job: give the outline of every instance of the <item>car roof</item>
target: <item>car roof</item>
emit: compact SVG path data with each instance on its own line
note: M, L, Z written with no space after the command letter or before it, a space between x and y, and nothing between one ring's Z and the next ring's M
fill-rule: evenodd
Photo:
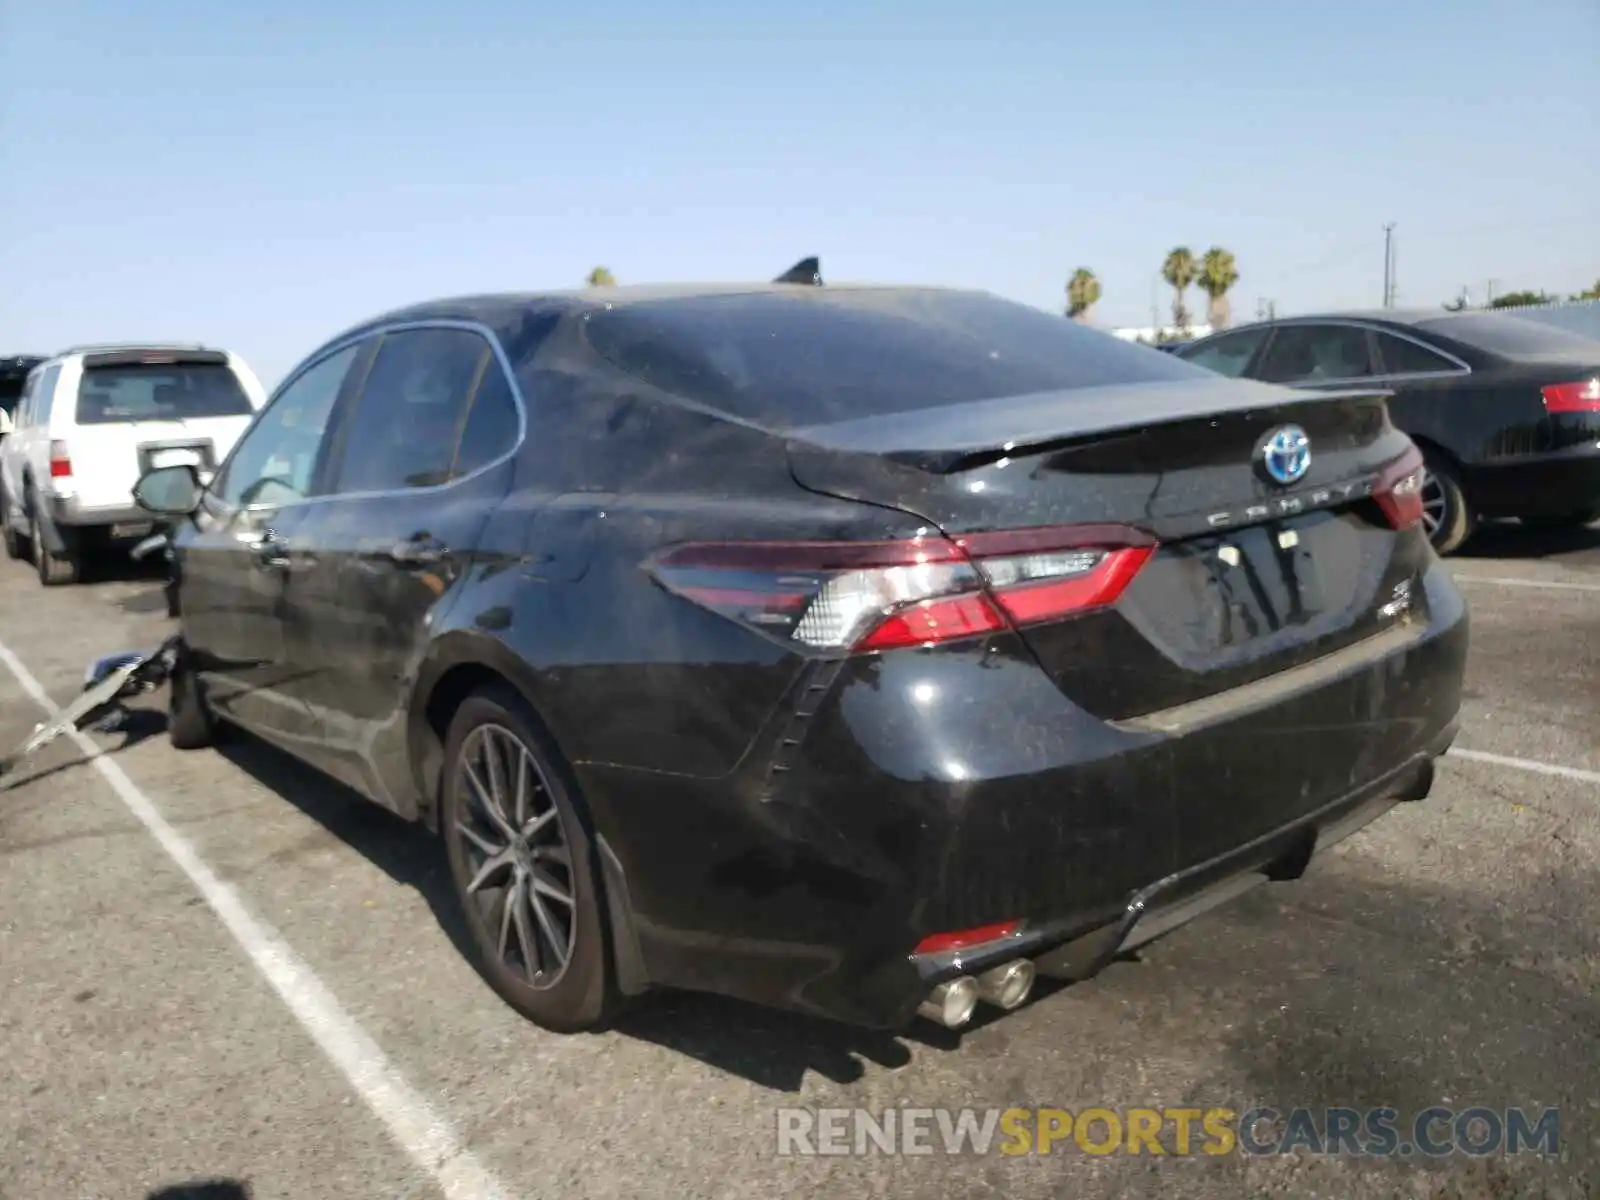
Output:
M530 312L542 309L573 312L659 301L687 300L748 295L782 295L811 297L825 303L829 296L872 292L962 294L982 294L975 290L923 285L898 285L858 283L820 285L747 281L726 283L688 282L606 286L462 295L419 302L366 319L323 343L328 347L384 326L411 321L457 320L474 322L498 330L515 325Z

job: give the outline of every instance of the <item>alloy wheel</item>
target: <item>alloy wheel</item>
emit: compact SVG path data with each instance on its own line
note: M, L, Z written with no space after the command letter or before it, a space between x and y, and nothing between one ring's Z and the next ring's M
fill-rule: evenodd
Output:
M472 917L481 922L501 964L527 985L541 990L559 981L572 957L576 933L577 910L571 852L560 814L535 757L513 731L490 722L473 728L463 742L455 770L462 800L453 833L458 839L471 877L465 888Z
M1448 514L1448 500L1443 487L1434 473L1425 470L1420 494L1423 508L1423 521L1425 532L1430 539L1435 537Z

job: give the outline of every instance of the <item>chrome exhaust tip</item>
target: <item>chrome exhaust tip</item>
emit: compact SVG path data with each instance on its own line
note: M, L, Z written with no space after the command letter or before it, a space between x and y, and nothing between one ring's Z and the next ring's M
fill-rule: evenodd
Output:
M986 971L977 978L978 993L981 999L1007 1011L1015 1009L1025 1002L1035 981L1036 971L1035 965L1029 959L1017 959Z
M977 980L970 976L963 976L956 979L937 985L918 1009L918 1014L947 1028L954 1029L965 1025L971 1019L979 998L979 986Z

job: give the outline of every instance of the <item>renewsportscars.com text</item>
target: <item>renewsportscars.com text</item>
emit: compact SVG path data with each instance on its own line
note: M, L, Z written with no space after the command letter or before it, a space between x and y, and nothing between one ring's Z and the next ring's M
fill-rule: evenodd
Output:
M1367 1157L1523 1154L1556 1155L1559 1151L1559 1110L1471 1107L1460 1109L1431 1107L1404 1118L1396 1108L1215 1108L1135 1107L939 1109L907 1107L878 1110L839 1108L784 1108L777 1111L777 1152L779 1156L960 1155L1128 1154L1176 1157L1302 1153Z

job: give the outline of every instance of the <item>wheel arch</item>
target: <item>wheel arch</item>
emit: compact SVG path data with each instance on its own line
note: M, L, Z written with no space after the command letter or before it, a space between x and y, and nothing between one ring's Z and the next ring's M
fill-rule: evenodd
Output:
M536 672L498 640L486 634L459 631L439 639L417 676L408 718L408 742L418 799L418 820L435 833L439 832L438 801L448 727L460 705L473 693L490 688L509 688L555 745L563 760L553 765L573 777L572 763L566 759L560 730L549 718ZM639 943L627 876L602 824L601 815L592 803L587 805L597 851L602 909L608 929L609 956L617 989L624 995L640 994L650 987Z

